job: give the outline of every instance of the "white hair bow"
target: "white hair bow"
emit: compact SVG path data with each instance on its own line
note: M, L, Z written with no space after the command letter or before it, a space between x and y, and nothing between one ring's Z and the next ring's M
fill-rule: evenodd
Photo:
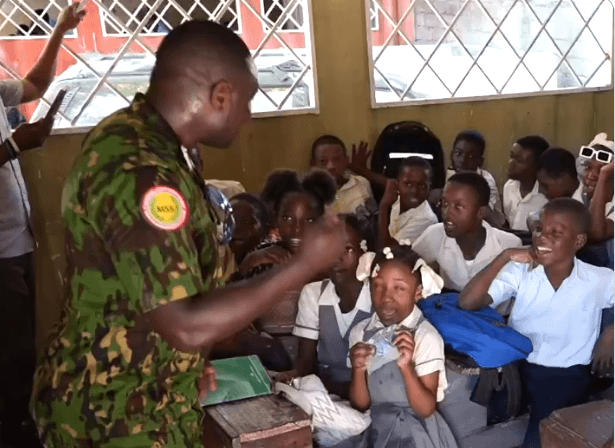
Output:
M359 259L359 260L356 272L356 276L359 281L363 281L370 277L371 273L371 266L376 255L374 252L365 252Z
M601 133L597 134L594 138L589 144L588 146L592 147L595 145L600 145L604 146L608 148L612 151L614 150L614 142L606 139L608 138L606 131Z
M434 294L439 294L441 291L444 284L443 279L430 267L427 264L422 258L419 258L415 264L413 272L420 268L422 287L422 294L423 298L429 297Z

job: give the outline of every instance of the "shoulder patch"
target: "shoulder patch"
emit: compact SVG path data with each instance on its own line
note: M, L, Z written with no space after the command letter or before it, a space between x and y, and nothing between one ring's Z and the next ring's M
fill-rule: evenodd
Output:
M175 189L164 186L157 186L150 189L144 194L140 205L142 213L148 223L155 227L168 231L173 231L181 228L187 223L189 216L189 209L187 201L180 192Z

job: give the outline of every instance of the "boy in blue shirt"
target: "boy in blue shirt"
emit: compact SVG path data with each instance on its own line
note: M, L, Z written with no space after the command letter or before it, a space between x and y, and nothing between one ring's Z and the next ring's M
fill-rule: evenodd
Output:
M575 255L586 243L591 220L589 213L582 203L570 198L559 198L551 201L543 207L531 247L509 249L504 251L466 285L459 298L459 307L471 310L497 305L514 296L517 300L510 316L510 326L532 340L533 350L521 367L522 383L530 405L530 420L523 447L540 447L539 422L554 410L580 403L587 399L592 379L590 371L613 368L613 328L612 324L599 338L602 309L614 306L613 270L592 266L577 259Z

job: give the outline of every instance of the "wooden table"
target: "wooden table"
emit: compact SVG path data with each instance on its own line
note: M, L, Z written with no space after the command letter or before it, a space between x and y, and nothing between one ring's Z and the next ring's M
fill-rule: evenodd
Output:
M205 408L205 417L203 423L203 440L206 448L312 448L312 437L310 425L310 417L300 408L281 396L275 395L269 395L239 401L212 406Z

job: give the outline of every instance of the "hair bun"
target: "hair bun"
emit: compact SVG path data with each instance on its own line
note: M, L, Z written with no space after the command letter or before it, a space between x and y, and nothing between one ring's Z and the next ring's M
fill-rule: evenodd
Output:
M301 183L303 189L316 197L321 202L325 205L332 203L336 199L337 186L335 180L327 171L320 169L311 169L304 177Z

